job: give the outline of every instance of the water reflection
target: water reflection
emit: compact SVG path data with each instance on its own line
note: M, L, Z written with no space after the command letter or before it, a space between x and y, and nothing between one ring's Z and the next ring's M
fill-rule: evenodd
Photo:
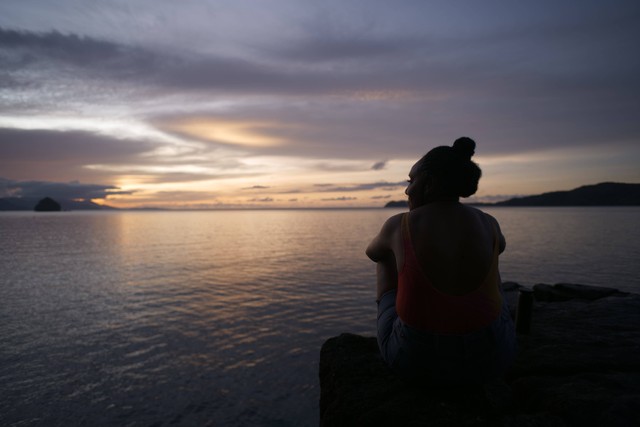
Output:
M0 269L0 383L4 389L0 405L0 425L63 424L76 420L103 425L149 424L234 425L317 425L317 365L319 348L325 339L345 331L372 334L375 316L373 266L364 255L364 248L393 210L345 211L137 212L71 212L60 214L14 213L0 216ZM596 211L503 209L490 210L500 221L509 244L500 264L506 280L525 281L564 281L563 270L570 281L597 280L598 261L607 266L600 274L614 272L633 285L640 274L630 261L637 259L640 237L634 223L638 211L607 212L605 226Z

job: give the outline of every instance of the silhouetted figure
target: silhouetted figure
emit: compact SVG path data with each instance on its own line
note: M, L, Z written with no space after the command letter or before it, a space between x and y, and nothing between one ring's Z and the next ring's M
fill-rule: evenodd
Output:
M47 197L45 197L38 202L34 208L35 211L61 211L61 205L57 202L51 198Z
M505 249L505 240L495 219L482 211L459 203L459 197L468 197L476 192L481 170L472 160L476 143L468 137L457 139L452 147L442 146L432 149L411 168L407 192L410 211L390 217L365 252L377 264L378 342L382 357L390 367L403 376L449 385L480 384L502 375L515 356L515 330L502 291L497 257Z

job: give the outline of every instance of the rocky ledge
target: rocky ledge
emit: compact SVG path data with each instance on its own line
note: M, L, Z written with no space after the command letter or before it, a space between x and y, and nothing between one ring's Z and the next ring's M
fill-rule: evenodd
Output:
M320 358L320 426L539 426L640 426L640 295L621 293L617 289L568 284L539 285L533 288L535 298L530 334L518 336L518 355L515 363L505 379L478 389L456 390L434 390L403 381L390 372L379 356L375 338L344 334L327 340L322 347ZM510 305L515 308L520 286L514 283L504 283Z

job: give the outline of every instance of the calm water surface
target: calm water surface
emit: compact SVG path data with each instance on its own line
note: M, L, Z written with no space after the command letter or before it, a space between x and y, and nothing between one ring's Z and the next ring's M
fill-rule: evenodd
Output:
M320 346L328 338L345 331L364 334L374 334L374 268L362 252L386 218L400 210L271 211L0 213L0 426L59 425L158 426L168 425L265 426L313 426L318 424L318 358ZM523 284L567 282L612 286L629 291L639 291L640 228L638 224L640 208L485 208L500 221L509 246L501 258L502 278Z

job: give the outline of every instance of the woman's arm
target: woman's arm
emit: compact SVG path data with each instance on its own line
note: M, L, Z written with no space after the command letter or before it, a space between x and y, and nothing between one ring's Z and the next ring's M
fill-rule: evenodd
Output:
M488 217L490 222L493 224L497 233L499 248L499 254L503 253L506 248L506 240L504 236L501 231L498 221L492 216L488 214L485 213L486 217Z
M394 248L394 240L400 223L399 216L394 216L385 222L379 234L374 238L366 249L366 253L368 257L377 263L377 293L376 291L378 301L384 293L397 288L397 263Z
M371 241L366 250L366 254L372 261L377 262L384 260L394 255L394 242L393 242L395 235L400 223L400 216L396 215L388 219L383 225L381 230L375 238Z
M376 267L377 278L376 285L376 300L379 301L384 294L389 291L397 288L398 284L397 269L395 259L385 261L381 261L377 262Z

